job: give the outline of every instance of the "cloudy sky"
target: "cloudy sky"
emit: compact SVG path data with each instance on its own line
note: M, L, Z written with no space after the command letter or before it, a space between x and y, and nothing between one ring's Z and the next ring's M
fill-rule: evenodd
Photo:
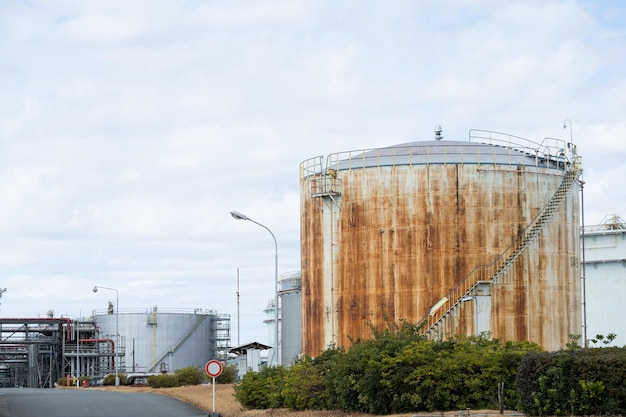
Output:
M274 244L270 233L255 224L232 219L228 212L236 209L270 228L278 241L280 273L299 270L299 163L317 155L432 139L434 125L442 125L446 140L467 140L469 128L505 132L540 142L544 137L573 138L585 165L585 224L600 223L607 214L626 216L626 4L621 1L545 0L502 1L498 0L358 0L259 1L151 0L20 0L0 2L0 287L8 289L1 300L1 317L39 317L53 309L56 316L87 316L116 297L114 291L91 292L94 284L118 289L121 310L202 308L232 315L233 343L252 341L268 342L263 311L274 292ZM240 321L237 317L237 274L240 281Z

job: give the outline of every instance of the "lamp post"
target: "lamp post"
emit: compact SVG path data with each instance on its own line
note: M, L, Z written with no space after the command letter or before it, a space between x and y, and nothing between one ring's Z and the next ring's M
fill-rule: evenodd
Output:
M237 220L245 220L256 224L267 230L273 238L275 247L275 289L274 293L275 299L275 314L274 321L275 319L274 341L274 355L276 359L275 361L279 366L281 363L281 359L279 353L279 317L278 310L279 306L278 293L278 254L277 241L274 235L270 229L264 225L250 218L243 214L236 211L230 211L231 216Z
M96 293L100 289L104 289L108 290L115 291L116 295L115 316L116 314L116 345L119 353L120 346L119 345L119 294L117 289L101 286L95 285L92 292ZM115 387L119 386L119 376L118 372L119 364L119 357L117 361L115 358L116 353L115 350L112 352L115 362Z
M570 143L574 142L573 141L572 134L572 123L570 119L565 119L563 125L563 129L567 129L569 123L570 139Z

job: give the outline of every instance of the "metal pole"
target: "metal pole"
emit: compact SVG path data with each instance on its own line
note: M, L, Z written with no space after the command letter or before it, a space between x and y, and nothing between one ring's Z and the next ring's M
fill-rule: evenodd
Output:
M76 347L77 351L76 360L77 365L76 366L76 379L77 377L76 386L78 387L80 386L79 382L80 372L80 361L79 340L79 329L78 322L79 324L79 319L77 319L76 322Z
M119 365L119 353L120 345L119 341L120 337L119 332L119 301L118 292L119 291L115 290L116 294L116 304L115 308L116 318L116 347L117 351L113 352L116 357L115 366L115 386L118 387L120 382L118 373Z
M581 199L581 270L582 292L583 322L582 326L583 334L583 346L588 347L587 334L587 324L586 301L586 282L585 259L585 230L584 207L584 187L585 181L579 179ZM572 123L570 119L564 119L563 128L566 129L569 124L570 140L570 144L573 144L573 140Z
M586 264L585 255L585 231L584 208L584 186L585 182L583 180L579 180L581 195L581 231L582 229L581 238L581 249L582 257L581 262L582 274L582 282L583 314L583 323L582 327L583 331L583 346L588 347L587 334L586 292L586 277L585 262Z
M274 360L277 365L281 365L281 358L279 352L279 315L278 311L279 307L278 292L278 250L276 237L270 229L264 225L236 211L231 211L230 213L232 217L238 220L246 220L254 223L267 230L272 237L275 247L275 287L274 291L275 301L275 312L274 323L275 327L274 332Z
M115 291L116 295L115 316L116 314L116 345L119 352L119 293L117 289L108 287L100 286L95 285L93 289L94 294L99 288ZM118 371L119 365L119 360L115 359L116 354L115 347L112 353L113 358L115 361L115 386L118 387L119 385L119 375Z
M216 401L215 397L216 397L215 381L215 377L212 377L212 412L215 413L215 405Z
M239 277L239 268L237 268L237 289L236 293L237 305L237 346L240 346L240 293L239 282L240 284Z

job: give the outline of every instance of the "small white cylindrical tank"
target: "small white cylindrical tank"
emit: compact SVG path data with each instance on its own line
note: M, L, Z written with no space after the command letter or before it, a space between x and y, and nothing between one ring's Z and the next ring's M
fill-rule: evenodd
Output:
M302 316L301 311L302 307L301 292L301 275L299 271L281 274L279 284L280 314L281 318L280 322L281 332L281 363L286 366L293 364L298 357L302 354L302 327L301 320Z

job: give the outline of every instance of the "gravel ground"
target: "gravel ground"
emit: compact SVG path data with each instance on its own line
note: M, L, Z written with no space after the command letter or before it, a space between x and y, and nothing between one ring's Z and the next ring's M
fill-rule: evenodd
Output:
M235 398L233 385L218 385L216 386L215 405L215 412L224 417L372 417L371 415L362 413L349 413L338 411L294 411L283 409L257 410L244 410ZM132 392L147 392L165 395L184 401L208 412L212 412L212 404L213 398L211 385L190 386L171 388L129 387L125 386L117 387L87 388L88 389L118 390ZM450 411L443 413L418 413L402 414L388 417L410 417L417 416L424 417L428 416L437 417L459 417L460 411ZM497 410L467 410L462 413L463 417L472 416L495 416L499 415ZM523 416L523 414L515 411L505 411L506 416Z

